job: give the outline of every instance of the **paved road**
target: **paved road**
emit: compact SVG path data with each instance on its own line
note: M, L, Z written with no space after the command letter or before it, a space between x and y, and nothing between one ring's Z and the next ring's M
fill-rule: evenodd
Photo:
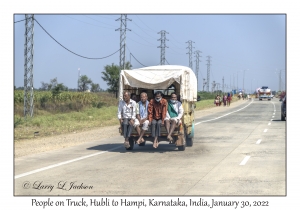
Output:
M155 150L149 142L145 147L135 146L132 151L126 151L122 144L123 138L119 137L86 143L81 145L15 159L15 172L14 195L115 195L145 195L196 196L209 195L286 195L286 122L280 120L280 102L276 100L270 101L259 101L255 99L246 101L234 107L222 107L219 112L207 115L196 120L194 144L192 147L187 147L185 151L178 151L174 145L162 143Z

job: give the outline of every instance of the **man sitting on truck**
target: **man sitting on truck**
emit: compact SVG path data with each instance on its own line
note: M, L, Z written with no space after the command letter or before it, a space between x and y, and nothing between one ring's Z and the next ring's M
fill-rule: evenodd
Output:
M177 100L177 95L174 91L171 95L171 98L168 102L168 109L165 120L165 126L168 134L167 139L168 139L170 144L174 143L173 139L171 136L177 124L177 127L181 122L181 118L183 115L183 111L184 113L183 107L180 101Z
M124 91L123 96L123 100L119 101L118 112L118 114L117 115L120 122L120 126L122 127L125 140L124 144L125 148L129 148L130 146L129 142L129 138L131 134L133 127L134 121L136 117L136 103L134 100L130 99L130 92L128 91Z
M148 107L148 112L149 126L151 123L151 134L153 138L154 136L153 147L156 148L158 147L158 136L160 136L161 126L165 125L164 124L164 120L166 117L168 103L167 100L162 98L162 94L163 95L161 91L158 91L154 93L155 97L155 98L150 100Z
M137 104L137 117L135 121L135 126L139 135L140 135L138 141L137 139L137 144L143 143L144 141L143 136L146 130L148 130L149 121L148 118L148 107L149 103L147 93L143 92L140 95L141 102L140 100ZM140 131L139 127L142 123L143 127L142 125L142 131Z

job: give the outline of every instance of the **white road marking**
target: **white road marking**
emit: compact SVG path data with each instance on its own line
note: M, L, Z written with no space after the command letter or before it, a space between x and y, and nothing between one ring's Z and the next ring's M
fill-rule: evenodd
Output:
M45 167L28 172L21 174L15 176L15 180L16 179L33 174L39 172L47 170L53 168L70 163L74 162L91 157L106 153L107 152L115 150L119 148L123 147L123 145L121 146L115 147L111 149L104 151L103 151L88 155L77 158L67 161L59 163Z
M241 165L245 165L250 158L252 156L246 156L240 164Z
M262 140L260 138L256 143L256 144L260 144Z
M197 125L201 123L207 122L219 119L226 116L231 114L242 110L249 106L252 102L253 104L253 99L249 104L244 107L240 109L226 114L216 118L208 120L202 121L195 123L195 125Z
M272 121L273 121L273 119L269 120Z
M264 132L267 132L268 129L264 129Z
M274 118L274 116L271 117Z
M268 125L271 125L271 123L268 123Z
M275 113L272 114L275 115Z

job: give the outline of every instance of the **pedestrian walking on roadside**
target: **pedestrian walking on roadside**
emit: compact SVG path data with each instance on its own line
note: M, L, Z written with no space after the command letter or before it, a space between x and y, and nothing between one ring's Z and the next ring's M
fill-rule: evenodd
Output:
M230 103L232 99L232 95L229 93L228 92L227 101L227 106L230 106Z
M226 106L227 101L227 97L224 93L223 98L223 105Z
M218 94L215 98L215 102L216 106L219 106L220 100L220 96Z

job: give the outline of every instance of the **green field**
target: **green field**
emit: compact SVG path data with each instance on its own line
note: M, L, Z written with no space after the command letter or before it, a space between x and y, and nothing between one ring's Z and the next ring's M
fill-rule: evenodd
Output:
M34 96L34 117L29 117L25 120L23 112L24 111L23 92L22 90L15 90L14 97L14 139L17 140L34 138L36 136L48 136L61 134L78 132L104 126L118 125L117 114L117 107L118 101L115 96L106 92L95 93L63 92L56 96L55 96L49 91L35 91ZM197 102L196 103L196 111L212 107L214 107L213 99L205 99L201 96L202 100Z

